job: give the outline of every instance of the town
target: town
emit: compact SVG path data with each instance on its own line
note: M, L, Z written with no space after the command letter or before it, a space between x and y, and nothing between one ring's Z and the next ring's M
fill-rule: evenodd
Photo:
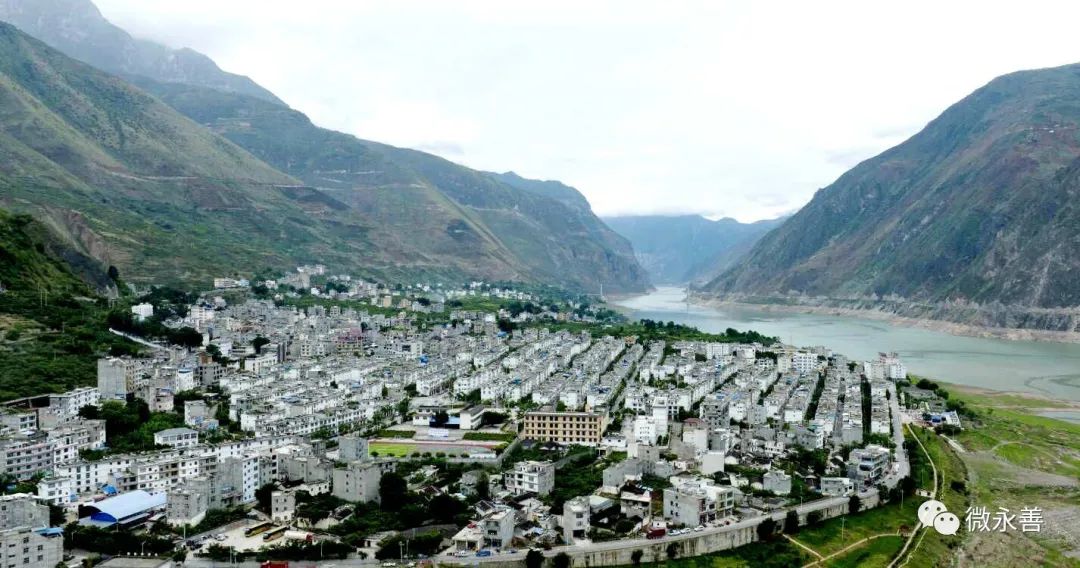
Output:
M23 551L20 562L44 567L137 552L191 560L356 558L400 563L434 559L444 564L526 560L535 553L590 565L638 564L644 547L660 544L668 557L706 553L746 544L777 532L866 509L915 491L902 421L961 427L960 419L929 391L912 386L903 362L894 353L859 362L823 347L797 347L751 333L710 334L661 322L622 323L603 303L475 282L456 287L413 285L392 288L307 266L275 279L219 278L201 295L143 290L110 325L139 346L136 354L101 357L97 363L97 385L6 402L1 413L0 473L8 480L0 541Z

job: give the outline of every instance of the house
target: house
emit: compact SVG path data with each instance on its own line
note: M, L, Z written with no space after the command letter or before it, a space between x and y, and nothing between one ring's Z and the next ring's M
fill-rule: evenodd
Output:
M271 495L271 520L276 523L288 523L292 521L295 515L296 507L296 496L294 491L290 490L273 491Z
M202 491L190 488L178 488L168 491L167 496L167 508L166 512L168 523L175 526L190 525L197 525L204 519L209 507L209 495Z
M672 481L672 487L663 491L663 511L665 519L674 524L686 526L696 526L730 515L734 508L734 488L727 486L718 486L703 478L686 478L674 477Z
M854 483L852 479L845 477L822 477L820 481L820 491L823 496L836 497L848 496L854 494Z
M848 477L855 481L860 487L866 487L872 485L885 474L889 466L891 456L890 451L882 446L872 444L865 447L852 450L848 460Z
M583 539L587 539L590 527L590 507L588 497L580 496L572 499L564 503L561 519L561 526L563 530L563 538L567 544L573 544L578 541Z
M483 517L479 523L482 528L484 546L495 548L509 548L513 539L515 523L515 512L509 508L497 508Z
M763 489L771 492L777 495L787 495L791 492L792 484L792 477L781 471L768 471L763 476Z
M555 481L555 466L553 462L547 461L523 461L515 464L513 470L504 476L504 484L506 489L517 495L521 495L525 493L533 493L539 496L544 496L551 492Z
M459 428L462 430L475 430L480 428L483 423L483 416L488 409L483 406L470 406L460 411L459 416Z

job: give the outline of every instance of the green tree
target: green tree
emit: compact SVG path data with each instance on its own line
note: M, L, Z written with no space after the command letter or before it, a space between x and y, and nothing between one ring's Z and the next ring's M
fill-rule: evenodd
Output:
M679 553L679 548L677 542L670 542L666 548L666 554L669 559L672 560L676 559Z
M544 556L538 549L530 549L525 558L526 568L542 568L544 563Z
M799 532L800 524L800 518L798 512L794 509L790 509L785 518L784 527L784 531L789 534L796 534Z
M862 506L861 500L858 495L852 495L849 499L849 513L853 514L857 513L861 510Z
M253 339L252 344L256 352L257 353L261 353L261 348L270 343L270 341L268 338L261 336L257 336Z
M632 552L631 557L632 562L635 567L637 567L641 565L642 558L644 553L641 549L637 549Z
M408 491L407 481L400 474L391 471L383 474L380 480L379 490L380 502L381 506L384 511L398 511L407 503Z
M482 473L479 478L476 485L476 497L481 500L486 500L490 498L490 481L487 473Z
M272 493L278 488L275 482L269 482L256 489L255 494L257 504L256 507L265 513L270 513L272 505Z
M807 525L810 526L818 524L822 519L822 514L820 510L816 510L808 513L807 518Z
M772 540L776 532L776 522L772 517L768 517L758 525L756 529L759 541L767 541Z
M571 564L571 559L565 552L561 552L553 557L553 568L570 568Z

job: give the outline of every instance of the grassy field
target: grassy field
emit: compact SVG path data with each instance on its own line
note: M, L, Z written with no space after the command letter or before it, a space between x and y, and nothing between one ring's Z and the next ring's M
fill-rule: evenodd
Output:
M829 568L875 568L886 567L903 547L904 537L896 536L888 536L875 539L845 555L830 561L825 565Z
M949 511L962 518L969 505L967 468L957 454L949 445L945 439L926 429L913 428L915 434L922 442L937 468L939 477L939 483L937 499L945 504ZM948 565L955 554L955 549L964 541L964 532L951 536L942 535L931 529L923 529L924 533L918 537L919 545L909 555L908 566L941 566ZM964 484L954 486L954 482Z
M913 529L916 523L917 509L922 500L921 498L904 499L903 507L900 503L892 503L841 518L830 519L811 527L804 527L794 538L823 555L827 556L855 542L868 537L884 533L896 533Z
M418 448L415 444L383 442L377 442L369 444L369 451L373 454L377 453L380 456L406 457L412 454Z
M972 393L960 387L948 386L951 396L963 400L974 413L966 419L965 430L954 438L966 450L959 455L969 472L970 503L995 512L1002 506L1015 514L1023 507L1036 506L1042 508L1045 521L1043 530L1038 533L1016 531L971 534L963 541L962 554L976 566L1008 566L1029 565L1075 567L1080 566L1080 496L1080 425L1031 414L1035 409L1068 407L1070 403L1012 394L1000 395L978 391Z

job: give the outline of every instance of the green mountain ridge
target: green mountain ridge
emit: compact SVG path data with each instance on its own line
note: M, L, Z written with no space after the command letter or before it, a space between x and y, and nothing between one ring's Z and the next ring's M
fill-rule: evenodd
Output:
M7 111L0 119L0 153L13 159L0 168L0 206L31 212L82 245L83 251L120 268L131 281L189 282L224 273L248 273L264 268L285 269L294 264L321 262L369 277L391 279L435 278L448 279L535 280L574 288L640 291L648 287L643 270L636 263L629 245L593 216L577 213L559 201L519 190L483 174L424 153L396 148L316 127L304 115L278 103L240 92L124 74L143 90L71 60L5 25L0 96ZM73 43L67 48L78 56L99 46ZM28 6L27 2L8 0L8 5Z
M1080 144L1080 64L1019 72L999 77L949 108L910 139L860 164L823 189L784 225L764 237L738 264L706 286L703 293L730 299L791 302L859 301L862 307L892 310L901 315L932 312L935 318L982 325L1076 331L1080 323L1073 310L1080 305Z
M617 232L631 241L639 261L649 273L653 282L667 284L702 283L713 278L740 258L765 234L782 223L784 218L745 223L729 218L724 218L713 221L699 215L643 215L606 217L604 221Z
M611 291L642 291L648 286L644 271L636 264L630 244L603 224L574 189L565 189L581 198L577 204L507 183L502 177L470 169L426 153L391 146L317 127L302 113L250 97L196 86L131 78L138 85L182 113L315 189L309 199L328 200L348 209L350 218L359 219L369 230L368 239L383 255L372 264L474 275L500 280L531 278L576 288L597 289L601 284ZM546 183L518 178L520 184Z
M194 280L247 266L276 266L328 251L326 261L344 259L342 254L331 255L334 232L362 234L362 230L351 230L344 221L337 228L315 224L290 193L300 182L279 172L125 82L65 56L7 24L0 24L0 193L0 206L32 213L80 247L81 252L121 268L130 279Z

